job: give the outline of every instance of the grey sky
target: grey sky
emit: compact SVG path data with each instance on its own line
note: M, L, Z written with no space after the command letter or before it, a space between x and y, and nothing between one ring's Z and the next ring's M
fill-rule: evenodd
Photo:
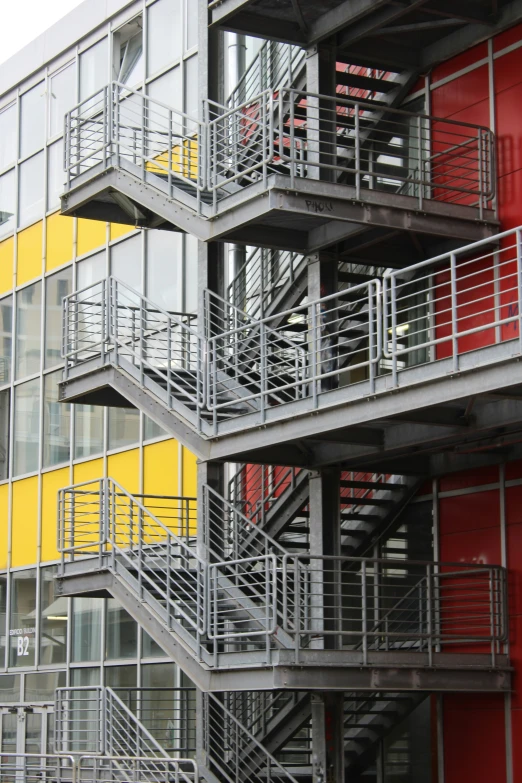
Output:
M2 0L2 23L0 27L0 64L33 40L45 30L84 0Z

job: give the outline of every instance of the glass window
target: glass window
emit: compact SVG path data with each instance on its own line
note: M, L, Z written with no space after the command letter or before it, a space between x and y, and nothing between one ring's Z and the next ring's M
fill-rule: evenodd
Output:
M27 673L25 676L24 693L24 702L36 703L39 702L54 703L56 688L65 687L66 683L66 671L50 672ZM39 747L36 752L40 752ZM42 664L47 661L41 661Z
M143 20L141 14L114 33L114 53L115 57L114 74L118 82L131 86L136 85L143 80L144 74L143 51Z
M38 282L19 291L16 297L16 379L39 372L40 366L41 320L41 283Z
M10 296L0 299L0 386L9 383L11 378L12 346L12 316L13 298Z
M0 393L0 480L4 480L8 478L9 453L9 405L10 393L8 389ZM0 666L2 665L0 654Z
M174 663L155 663L143 665L141 671L142 687L147 688L158 687L171 688L175 687L175 680L176 668Z
M137 624L132 618L119 604L115 599L109 598L107 602L106 627L106 659L136 658L137 654Z
M99 667L85 667L81 668L77 668L71 669L71 685L76 687L95 686L100 684L101 680L101 672Z
M69 403L60 403L58 383L62 378L62 369L44 376L44 395L43 458L43 467L49 467L70 461L70 423L71 407Z
M44 203L44 153L42 152L24 162L20 167L19 217L18 221L19 225L24 225L42 218L45 210Z
M14 572L11 576L11 597L10 628L9 632L10 640L10 646L9 665L26 667L35 665L36 603L36 569L31 569L18 572Z
M106 253L103 251L94 255L79 262L77 266L77 290L80 290L97 282L107 276L106 261Z
M140 234L118 243L111 247L111 274L138 292L142 293L142 276L141 272L142 250L142 239Z
M101 630L103 598L79 597L73 599L72 616L72 661L91 661L100 660L101 654Z
M103 416L104 408L99 406L85 405L78 404L74 406L75 425L74 448L74 458L79 459L103 452Z
M55 588L56 584L55 576L58 569L54 566L41 569L41 580L40 615L41 619L40 636L40 664L59 664L66 662L68 610L68 599L62 596L57 596Z
M125 666L113 666L105 668L105 684L110 687L115 688L135 688L137 684L137 667L134 665L131 666L127 665ZM121 698L123 695L123 699L126 703L128 699L125 694L118 694Z
M0 234L5 234L14 230L15 226L15 211L16 207L15 192L15 171L14 169L0 177Z
M45 348L44 365L48 368L61 363L62 319L62 299L72 291L72 265L45 279L46 281L45 332Z
M127 447L135 443L139 440L139 413L136 409L114 408L109 408L109 421L108 446L109 450Z
M48 147L48 181L47 210L51 210L60 206L60 196L64 190L65 174L63 170L63 140L61 139Z
M166 657L166 653L161 646L157 644L153 638L146 632L142 630L142 655L144 658L153 657Z
M7 626L6 624L7 618L6 611L7 613L7 582L8 578L7 574L2 574L0 577L0 665L2 668L5 664ZM2 703L3 697L1 681L0 684L0 703Z
M160 425L145 415L144 420L144 439L147 440L160 437L167 435L167 433Z
M172 62L179 59L181 55L181 0L159 0L148 8L148 74L151 75Z
M191 0L185 0L186 4L186 16L187 38L187 49L197 46L198 40L198 15L197 10L191 2Z
M76 105L76 71L74 62L57 73L50 77L49 108L49 135L51 138L63 132L65 114Z
M182 102L181 77L181 70L180 66L176 66L165 74L151 82L147 87L148 95L155 100L160 101L175 109L182 111L183 107ZM157 115L161 115L161 110L160 108ZM162 123L159 116L157 122ZM163 116L167 117L166 109Z
M0 704L8 703L19 702L21 697L20 692L20 675L9 674L0 676Z
M197 313L197 308L198 291L197 284L197 275L195 271L197 263L198 245L196 237L189 235L185 235L185 263L187 271L185 275L185 286L184 311L188 313Z
M198 83L198 57L195 55L185 61L185 113L196 120L199 114L198 93L197 85Z
M155 304L162 308L172 312L181 312L183 307L183 274L182 237L180 233L156 230L147 232L148 251L147 274L147 297Z
M84 52L80 56L80 99L84 100L95 93L108 83L108 39L104 38L96 44Z
M42 81L33 88L21 96L21 111L20 152L20 157L24 158L43 147L45 139L45 83Z
M16 103L0 111L0 138L2 142L0 146L0 171L6 168L16 160L16 119L17 115L16 108Z
M38 469L39 453L39 415L40 381L38 378L16 387L14 401L14 454L13 475L16 476L34 472Z

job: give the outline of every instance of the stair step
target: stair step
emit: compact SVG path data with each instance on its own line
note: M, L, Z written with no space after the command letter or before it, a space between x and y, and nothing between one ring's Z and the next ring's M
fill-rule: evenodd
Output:
M340 71L336 71L336 84L351 87L372 92L388 93L396 89L400 84L395 81L382 79L351 73L348 71L344 72Z
M392 483L376 481L377 482L372 482L356 480L341 480L340 484L341 488L365 489L374 490L380 490L401 491L406 488L406 485L402 483Z
M385 507L389 506L394 502L390 499L365 497L359 498L341 498L342 505L372 505L374 506Z

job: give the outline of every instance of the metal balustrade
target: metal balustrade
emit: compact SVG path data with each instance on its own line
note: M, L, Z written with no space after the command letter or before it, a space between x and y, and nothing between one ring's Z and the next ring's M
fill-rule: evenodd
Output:
M205 125L189 115L117 82L112 82L78 104L65 115L64 167L66 174L66 190L70 189L81 175L100 166L125 166L143 181L149 180L152 174L156 181L161 180L169 196L183 198L183 192L193 198L198 211L201 207L202 192L205 185Z
M227 100L227 107L231 108L239 105L266 89L276 90L283 85L291 85L302 70L305 60L305 50L300 47L271 40L265 40L256 55L230 94Z
M430 200L476 207L478 217L482 217L495 192L494 135L485 127L387 108L380 110L370 103L346 99L339 95L331 97L284 87L276 93L266 90L240 105L225 112L210 108L208 155L209 173L208 188L215 193L214 201L219 200L219 191L234 181L244 184L261 180L265 182L272 172L290 177L290 188L298 178L325 179L354 187L356 198L364 200L364 190L373 190L414 196L420 209Z
M267 309L274 304L284 287L293 285L302 270L306 270L306 261L303 255L287 251L275 250L263 248L255 248L249 255L228 287L227 292L227 299L232 305L254 317L262 317L267 314Z
M132 783L199 783L200 778L198 766L193 759L182 759L172 760L154 757L121 756L85 757L80 758L78 765L79 780L83 783L115 783L115 781L132 781Z
M211 488L204 486L202 501L208 559L199 557L191 547L110 478L59 491L60 551L73 558L91 556L94 568L109 567L142 602L146 602L173 634L183 639L209 668L220 669L230 652L237 667L246 652L245 663L266 666L277 649L292 650L297 664L306 650L327 648L332 637L339 648L361 653L356 659L366 666L370 650L427 652L430 662L435 650L456 645L485 646L493 662L506 633L505 569L494 566L436 564L394 559L291 555ZM79 505L79 535L75 536L75 509ZM227 644L226 653L219 650L220 643ZM249 557L234 557L244 551Z
M59 783L79 783L82 779L77 762L71 754L21 753L11 753L2 751L0 758L0 783Z

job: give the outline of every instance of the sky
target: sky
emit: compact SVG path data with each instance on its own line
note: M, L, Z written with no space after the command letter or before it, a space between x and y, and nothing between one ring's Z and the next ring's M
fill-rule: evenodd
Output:
M71 10L80 4L84 0L1 0L2 10L2 21L0 27L0 64L6 60L33 40Z

